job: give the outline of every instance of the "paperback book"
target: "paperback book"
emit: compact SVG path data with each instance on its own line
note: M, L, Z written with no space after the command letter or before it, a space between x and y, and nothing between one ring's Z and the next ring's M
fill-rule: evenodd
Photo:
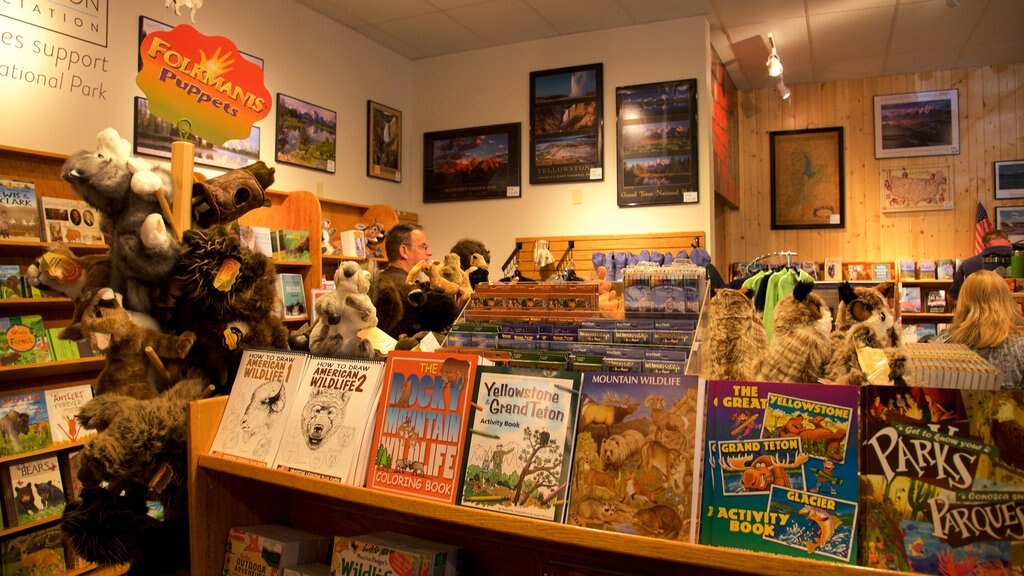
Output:
M300 274L292 273L281 273L277 275L277 289L283 303L284 317L285 320L304 319L308 317L303 279Z
M843 261L840 259L826 258L824 262L823 271L823 279L827 282L842 282L844 278L843 271Z
M932 313L946 313L946 295L945 290L933 290L927 293L927 312Z
M905 312L918 313L922 311L921 290L920 286L901 286L900 311Z
M898 261L900 279L913 280L916 278L916 260L903 259Z
M1020 449L1024 418L1020 391L990 391L924 387L869 386L862 388L865 431L862 453L862 562L870 567L935 574L1012 574L1024 550L1019 519L1024 512L1024 453Z
M229 529L224 563L223 576L279 576L284 568L301 564L320 561L325 557L330 544L330 539L324 536L281 525L260 525L233 527Z
M365 576L375 575L386 576L421 576L421 559L417 554L399 547L382 544L374 538L367 536L334 536L330 573L335 576Z
M935 260L919 260L919 279L937 279L937 266Z
M67 569L65 560L66 554L63 542L63 537L60 525L50 525L45 528L23 532L0 542L0 555L2 555L2 565L0 571L5 575L64 575Z
M954 261L951 259L938 259L936 262L936 278L942 280L952 280L955 270Z
M361 485L365 474L366 463L369 453L368 437L373 425L373 416L380 394L383 362L374 360L329 358L312 356L306 365L283 429L283 439L274 461L275 468L304 475L352 485Z
M304 230L277 230L271 232L277 239L274 255L274 260L308 262L310 259L310 247L309 232Z
M46 329L41 315L27 315L12 317L0 317L0 366L20 365L52 361L52 357Z
M38 209L35 183L5 178L0 178L0 240L28 242L39 242L41 238L40 233Z
M211 448L211 454L262 466L270 466L273 462L283 435L285 421L294 400L297 387L308 359L307 354L280 350L247 349L242 352L238 371L234 380L221 422Z
M380 399L370 446L371 465L366 476L366 487L381 491L408 495L439 502L454 503L459 483L459 468L463 460L471 396L479 357L473 355L435 352L392 351L388 354Z
M858 502L857 460L858 388L853 386L717 381L709 381L707 393L700 543L843 563L856 562Z
M0 266L0 299L13 298L20 298L24 297L23 278L19 266L15 264L5 264Z
M61 515L65 505L65 496L57 455L52 455L34 459L17 461L9 464L3 478L6 523L10 526L18 526Z
M696 376L585 372L582 381L582 401L578 421L568 517L568 524L687 542L692 542L695 536L693 475L695 459L698 399L702 390Z
M0 456L6 456L43 449L52 445L51 433L43 391L34 391L7 395L0 397L0 412L3 416L0 420Z
M457 503L464 506L556 522L564 522L573 449L580 385L580 373L485 366L478 366Z
M50 242L78 243L91 244L105 244L103 234L100 228L100 220L98 212L83 200L42 196L39 200L39 207L42 219L44 240Z
M53 444L57 446L82 441L97 434L96 429L84 429L77 421L76 416L83 405L93 398L92 387L87 384L76 386L44 390L44 394L49 421Z

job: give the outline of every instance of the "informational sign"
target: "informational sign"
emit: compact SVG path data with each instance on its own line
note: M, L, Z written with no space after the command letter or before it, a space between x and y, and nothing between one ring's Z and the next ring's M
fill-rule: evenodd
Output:
M136 78L137 84L147 96L151 113L173 123L185 118L191 123L191 131L218 146L231 139L246 139L249 135L253 124L269 114L272 102L265 86L262 68L244 58L231 40L222 36L206 36L184 23L169 31L154 31L147 35L140 46L142 67Z
M106 48L108 41L108 0L50 0L46 2L8 1L0 1L0 15L44 29L101 46ZM7 44L8 37L4 39L2 44Z

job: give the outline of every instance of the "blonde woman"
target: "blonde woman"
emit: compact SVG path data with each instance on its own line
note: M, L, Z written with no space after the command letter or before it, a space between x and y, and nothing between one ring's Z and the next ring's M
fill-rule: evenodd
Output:
M1024 317L1019 306L1013 299L1005 280L994 272L983 270L969 275L964 282L954 313L954 318L949 330L951 342L965 344L998 368L1004 376L1003 389L1024 389Z

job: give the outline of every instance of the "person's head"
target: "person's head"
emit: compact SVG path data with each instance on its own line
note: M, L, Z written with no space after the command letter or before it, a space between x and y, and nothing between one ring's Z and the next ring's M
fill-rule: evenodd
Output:
M1024 319L1004 279L993 271L981 270L968 275L962 286L954 313L953 323L950 327L953 342L964 344L972 348L987 348L1001 345L1011 333L1024 333Z
M1008 233L1000 229L992 229L983 234L982 241L984 246L1003 245L1008 246L1010 245Z
M490 252L481 241L470 238L464 238L460 240L451 248L450 252L457 254L460 258L460 265L463 270L468 269L471 265L471 258L474 253L480 254L489 265L490 261Z
M385 241L385 251L390 265L400 267L407 270L420 261L428 259L433 255L422 227L416 224L400 223L392 228L387 234Z

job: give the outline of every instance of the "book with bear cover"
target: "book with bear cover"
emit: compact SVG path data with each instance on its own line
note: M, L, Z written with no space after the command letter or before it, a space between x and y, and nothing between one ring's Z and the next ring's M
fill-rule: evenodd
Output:
M55 446L82 441L97 434L96 430L83 428L75 418L81 406L93 398L92 385L83 385L45 390L45 399L53 444Z
M66 554L60 525L50 525L44 528L19 533L13 537L0 541L0 573L7 575L29 575L36 576L65 574L67 567L65 560Z
M843 563L856 563L858 499L857 461L858 389L854 386L724 381L707 382L700 536L699 543Z
M581 373L479 365L473 393L457 503L468 507L563 523L565 517L581 379Z
M52 439L44 395L42 391L34 391L0 396L0 456L7 456L44 449L52 445Z
M4 240L20 242L37 242L41 240L37 202L36 185L32 182L0 177L0 240Z
M4 494L4 502L5 524L9 526L19 526L57 516L63 513L66 500L57 455L51 455L38 458L16 461L9 463L0 478L2 482Z
M475 380L479 356L441 352L393 351L388 354L380 399L370 447L370 463L366 477L366 487L386 492L397 493L440 502L454 503L459 481L459 473L466 441L470 396Z
M336 482L353 485L362 485L369 453L368 442L380 393L383 362L378 360L332 358L311 356L297 388L283 428L283 438L273 464L274 468Z
M1024 434L1024 399L1020 391L966 390L930 387L869 386L862 388L862 412L865 431L861 449L862 487L861 563L869 567L934 574L1008 574L1019 568L1019 560L1024 552L1024 532L1019 518L1024 517L1024 452L1020 448Z
M41 315L26 315L10 317L0 317L0 366L19 365L53 361L47 332Z
M304 353L280 350L258 349L245 349L242 354L238 370L219 426L211 448L211 454L261 466L271 466L283 435L283 428L309 356Z
M698 420L697 410L700 385L696 376L594 372L584 372L582 384L582 402L579 412L567 524L687 542L693 542L695 528L692 517L694 497L693 476Z

